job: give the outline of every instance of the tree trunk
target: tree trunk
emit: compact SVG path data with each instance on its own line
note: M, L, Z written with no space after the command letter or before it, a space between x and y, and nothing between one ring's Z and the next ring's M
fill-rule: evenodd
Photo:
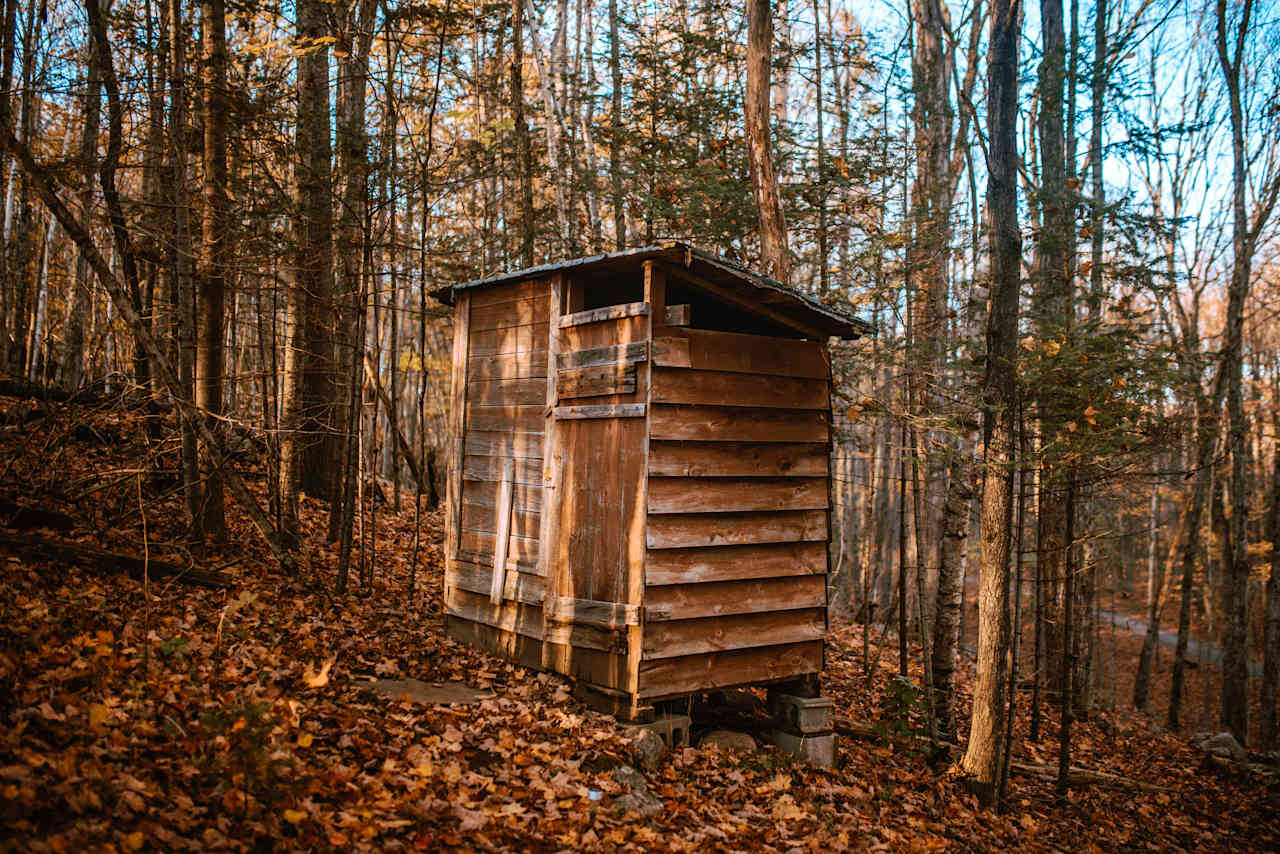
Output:
M1011 477L1015 455L1016 359L1021 250L1017 205L1017 150L1018 50L1022 26L1022 7L1018 0L994 0L989 48L988 117L989 158L987 200L991 258L991 306L987 323L986 373L982 390L985 473L982 496L978 656L970 734L960 768L981 800L989 805L995 802L1004 749L1004 679L1009 642L1008 585L1012 503Z
M774 160L770 126L770 91L773 21L769 0L748 0L747 7L748 40L746 62L745 112L745 129L752 186L758 210L760 239L763 272L784 283L790 280L790 260L785 220Z
M226 11L224 0L201 0L201 68L203 127L201 240L196 276L198 287L196 320L195 403L205 413L211 431L217 434L223 405L224 356L223 331L226 294L226 268L230 241L227 187L227 115L228 111L227 80ZM199 470L204 484L199 527L203 533L219 543L227 538L221 473L213 467L207 448L202 446L199 452Z
M1280 685L1280 411L1272 410L1273 453L1273 469L1269 532L1271 547L1270 573L1266 588L1264 627L1263 672L1261 696L1261 718L1259 722L1259 739L1263 750L1272 751L1277 747L1277 692ZM1280 399L1280 379L1273 387L1273 401Z
M523 49L524 32L523 19L524 0L511 0L512 18L512 59L510 73L510 91L511 107L516 143L516 167L519 172L520 186L520 266L526 268L534 266L534 241L535 227L532 188L532 173L533 167L529 131L524 118Z
M1041 183L1038 200L1041 213L1041 226L1036 247L1035 319L1040 340L1064 342L1070 333L1072 314L1072 288L1068 273L1068 259L1073 233L1073 218L1066 183L1063 112L1066 50L1062 1L1041 0L1040 8L1044 38L1044 53L1039 69L1039 99L1038 126L1041 166ZM1064 635L1066 543L1066 465L1062 454L1046 451L1041 463L1038 526L1039 561L1043 562L1042 578L1046 584L1046 649L1048 661L1059 662L1065 658ZM1045 449L1056 447L1071 414L1065 410L1062 396L1052 383L1039 384L1035 398Z
M626 223L621 171L622 98L622 74L620 60L620 51L617 0L609 0L611 99L609 160L615 235L615 249L620 252L626 248Z
M1233 259L1223 340L1222 368L1226 377L1230 503L1227 537L1222 549L1224 581L1223 607L1225 620L1221 706L1222 722L1242 744L1246 743L1248 711L1247 621L1249 566L1247 551L1247 426L1242 397L1244 307L1250 288L1252 262L1258 234L1266 220L1265 214L1251 226L1246 201L1249 181L1241 87L1241 69L1251 21L1252 0L1244 1L1233 37L1234 47L1228 48L1228 2L1216 0L1216 35L1217 55L1227 89L1231 126L1233 162L1232 185Z
M84 380L86 317L92 285L88 263L81 253L76 252L74 279L70 289L61 357L62 384L71 392L79 389ZM97 160L100 125L101 77L97 64L97 51L92 45L92 32L88 35L91 43L86 57L86 84L82 101L83 123L77 159L84 172L78 201L83 222L89 224L94 194L93 176L98 168Z
M183 17L181 0L167 0L171 47L168 80L170 103L168 152L172 201L172 229L167 252L170 274L170 293L176 329L179 395L194 400L195 346L194 338L195 316L187 168L186 46L187 28ZM202 492L198 469L196 435L184 420L181 426L181 460L184 490L184 507L189 541L198 549L201 543L201 521ZM86 277L88 272L87 259L80 253L77 260L83 261ZM89 284L86 278L84 285L87 293Z
M338 391L333 340L334 315L332 269L332 209L329 74L325 6L317 0L305 0L297 4L298 96L296 135L295 198L296 272L289 293L287 312L289 319L283 382L280 484L281 510L286 532L291 541L296 535L298 491L302 490L321 498L332 498L334 483L334 408Z

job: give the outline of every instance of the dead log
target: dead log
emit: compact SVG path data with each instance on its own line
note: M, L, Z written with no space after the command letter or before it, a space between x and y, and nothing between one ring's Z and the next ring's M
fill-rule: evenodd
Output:
M1068 778L1072 786L1089 785L1119 790L1166 794L1173 794L1175 790L1165 787L1105 772L1095 771L1071 765ZM1015 761L1010 761L1010 769L1013 773L1050 780L1057 780L1059 771L1056 765L1027 763Z
M0 532L0 548L26 558L80 566L108 573L124 572L140 580L145 572L149 578L156 580L172 579L187 584L214 589L226 588L232 583L224 573L183 566L169 562L113 552L73 542Z

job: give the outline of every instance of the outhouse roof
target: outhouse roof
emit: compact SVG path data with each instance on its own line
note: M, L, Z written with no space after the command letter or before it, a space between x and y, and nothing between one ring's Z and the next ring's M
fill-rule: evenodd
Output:
M566 271L599 272L614 268L632 267L646 260L659 259L666 261L685 274L681 277L689 283L738 306L777 319L786 319L819 335L850 339L872 334L875 328L862 319L828 305L777 280L750 270L717 255L680 242L667 242L650 246L550 263L439 288L430 293L436 299L451 305L458 291L489 286Z

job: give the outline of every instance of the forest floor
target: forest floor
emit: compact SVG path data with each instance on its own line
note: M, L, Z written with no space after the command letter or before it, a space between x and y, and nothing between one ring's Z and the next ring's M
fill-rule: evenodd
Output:
M336 549L324 542L325 507L305 500L306 568L304 580L282 578L241 513L228 503L229 545L209 550L199 566L222 571L230 585L214 591L170 578L137 577L42 559L12 545L16 536L41 536L184 565L175 442L149 439L132 409L49 405L33 415L31 402L0 398L0 534L0 663L0 850L79 851L201 850L826 851L1057 850L1280 851L1280 782L1255 768L1211 763L1182 735L1166 733L1143 715L1108 711L1074 727L1073 764L1147 785L1079 786L1058 802L1050 780L1014 774L1003 813L981 809L941 762L903 740L840 738L837 769L819 770L766 748L750 753L677 748L644 777L663 807L647 817L620 809L614 767L635 762L632 743L615 722L576 703L565 680L527 670L462 646L443 635L440 516L424 513L415 593L408 590L416 522L411 497L400 513L378 506L373 579L343 595L335 591ZM896 643L872 631L870 662L863 658L860 626L830 631L823 684L841 716L903 736L919 730L921 709L895 700ZM467 685L487 698L468 705L424 705L375 693L371 680L385 677ZM1026 741L1025 691L1015 739L1019 762L1054 762L1058 729L1049 715L1038 743ZM261 501L266 481L250 455L240 462ZM969 665L959 672L962 721L968 713ZM1131 644L1117 646L1116 658L1137 655Z

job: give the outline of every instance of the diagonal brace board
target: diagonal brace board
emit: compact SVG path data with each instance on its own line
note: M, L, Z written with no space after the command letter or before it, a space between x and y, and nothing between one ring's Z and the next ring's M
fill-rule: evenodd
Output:
M504 460L502 480L499 486L499 494L497 504L497 534L495 543L490 598L491 604L501 604L505 587L507 556L510 533L514 475L514 460L509 457Z

